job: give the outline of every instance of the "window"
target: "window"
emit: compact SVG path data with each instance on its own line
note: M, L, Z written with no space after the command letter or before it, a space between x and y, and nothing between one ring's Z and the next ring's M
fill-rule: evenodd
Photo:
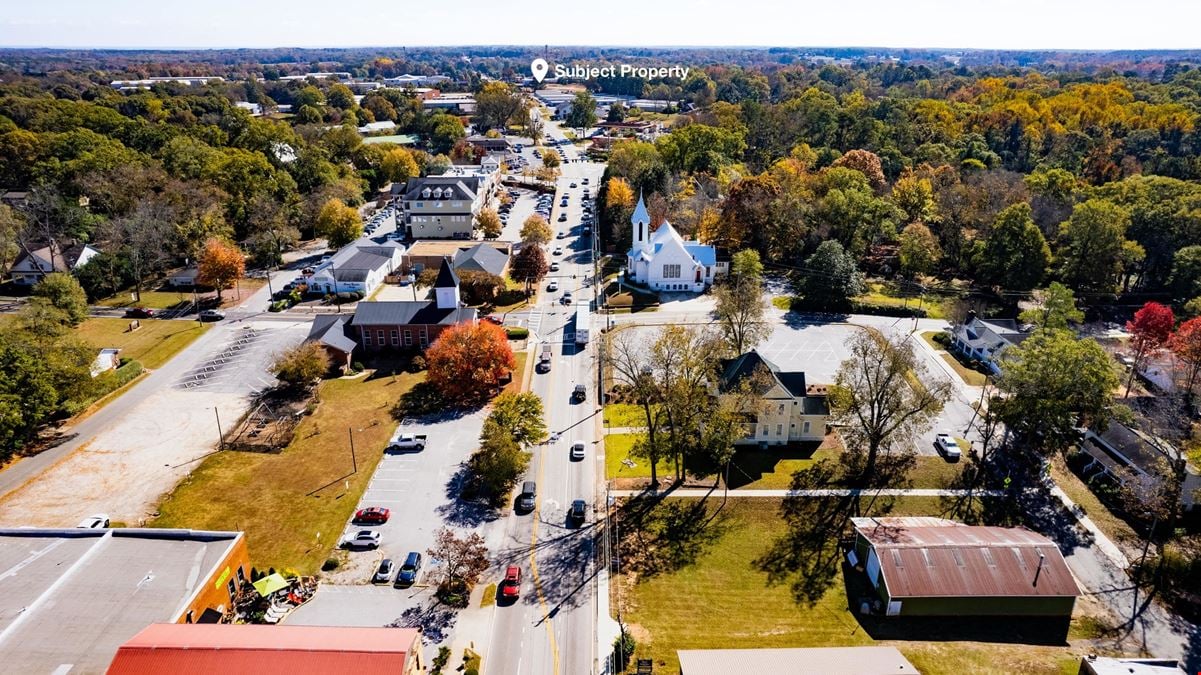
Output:
M677 264L673 265L663 265L663 278L668 279L677 279L681 277L681 266Z
M760 432L762 436L767 436L769 430L767 425L762 425L761 428L761 432Z
M377 331L377 337L379 346L384 346L387 344L385 340L385 330L381 329Z
M234 579L229 579L227 586L227 591L231 601L235 598L237 588L236 583Z
M777 424L776 427L776 435L779 436L783 436L783 425L781 424Z
M193 610L188 610L185 621L188 625L193 623L193 618L194 614Z
M407 329L404 332L404 345L407 347L413 344L412 338L412 334L411 330Z
M423 328L419 334L419 345L423 348L427 347L428 341L427 332L425 328Z
M363 330L363 341L365 346L372 346L373 344L371 331L367 330Z
M424 203L419 201L419 202L415 203L418 208L424 208Z
M390 331L391 344L394 346L399 346L399 339L398 332L395 328Z
M239 586L244 585L246 581L245 575L242 566L239 566L237 570L237 577Z
M808 421L803 422L803 433L805 434L809 434L810 432L810 424L812 424Z
M785 405L783 404L779 404L778 407L778 415L783 415L785 411Z

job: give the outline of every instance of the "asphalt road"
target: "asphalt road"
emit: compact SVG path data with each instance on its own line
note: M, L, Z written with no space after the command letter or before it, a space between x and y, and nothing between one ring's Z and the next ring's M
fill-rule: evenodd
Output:
M578 347L564 338L575 334L571 308L558 303L564 289L572 291L577 302L591 298L594 289L583 285L584 278L591 274L590 242L579 235L582 187L578 180L585 175L590 176L594 195L603 164L564 164L552 216L552 230L570 232L566 238L554 240L548 247L563 246L564 253L551 259L560 261L560 292L542 292L531 315L532 340L553 346L554 356L550 373L536 373L530 389L543 398L553 440L535 449L528 478L538 484L537 508L530 514L512 514L505 523L505 549L498 553L502 561L521 566L523 575L521 598L510 606L498 605L485 664L487 674L571 674L595 672L597 604L594 528L599 476L603 476L595 382L595 346ZM574 499L585 499L589 506L587 520L581 528L567 524L567 511ZM585 442L586 455L583 461L570 461L569 448L574 442ZM588 387L588 401L574 404L569 399L576 383ZM566 222L558 222L560 195L570 193ZM567 187L574 180L578 188Z

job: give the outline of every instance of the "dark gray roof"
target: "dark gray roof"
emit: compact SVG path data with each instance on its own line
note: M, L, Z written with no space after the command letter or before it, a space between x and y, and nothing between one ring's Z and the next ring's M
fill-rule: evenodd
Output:
M990 319L986 320L975 317L971 317L967 322L955 326L953 330L956 337L971 348L995 351L1002 347L1018 344L1028 335L1018 330L1016 323L1010 319Z
M437 288L455 288L459 287L459 280L447 258L443 258L434 287Z
M479 190L482 177L469 175L448 175L409 179L404 188L403 200L435 199L433 190L441 189L444 195L441 199L464 200L470 201L474 200ZM431 191L427 197L423 191L427 188ZM450 196L445 196L446 189L450 189Z
M730 360L723 360L722 364L721 385L721 391L727 391L735 386L745 378L750 377L761 367L765 368L779 385L795 397L806 397L805 373L799 371L783 372L774 364L763 357L754 349Z
M453 267L458 270L473 270L486 272L498 276L502 275L508 262L508 257L494 247L486 244L478 244L470 248L461 251L455 256Z
M358 302L351 324L357 326L429 325L451 325L476 319L477 311L472 308L439 309L434 301L384 301L382 302Z
M346 317L334 315L318 315L314 320L306 341L316 341L322 344L339 350L346 353L352 353L356 345L345 333L346 323Z

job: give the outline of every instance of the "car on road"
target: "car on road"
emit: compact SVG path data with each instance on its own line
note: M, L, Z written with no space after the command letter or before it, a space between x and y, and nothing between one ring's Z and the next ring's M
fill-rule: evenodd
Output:
M90 516L82 521L75 527L85 529L106 529L110 527L110 519L108 515L103 513Z
M562 231L561 231L557 233L556 238L558 239L562 239L566 237L566 233Z
M498 326L503 326L503 319L495 314L489 314L491 315L484 316L483 320Z
M568 515L570 520L577 525L582 525L586 519L586 502L582 499L577 499L572 502Z
M575 442L570 449L570 458L573 460L582 460L585 456L585 444L582 442Z
M575 188L577 187L577 183L575 182L571 182L569 186L571 188Z
M372 583L387 583L391 580L394 569L394 564L392 560L385 558L378 567L372 578Z
M343 548L355 548L374 549L379 547L381 537L378 532L367 530L361 530L352 536L344 540L342 544Z
M549 268L549 271L556 272L554 271L559 271L560 267L559 268L559 264L557 261L553 262L552 262Z
M586 386L582 384L577 384L574 388L572 393L571 400L578 403L586 401L587 397L586 392Z
M564 293L560 300L561 304L566 305L570 305L573 300L572 293L569 291Z
M352 522L359 524L383 524L387 522L390 516L390 509L382 507L367 507L356 511Z
M504 579L500 586L500 594L502 599L509 600L516 600L520 597L521 572L519 567L515 565L509 565L506 570Z
M589 185L590 183L590 179L586 177L584 177L581 181L583 185Z
M557 256L561 255L563 251L561 247L556 246L553 250L552 253L553 255Z
M950 432L944 431L936 435L935 443L939 451L948 459L959 459L961 455L961 450L957 442L954 437Z
M199 314L200 321L219 321L225 319L225 314L217 310L212 309L202 310Z
M517 502L517 508L524 512L529 512L533 510L535 506L536 496L536 485L534 481L525 481L522 486L521 492L518 497Z
M547 292L554 292L558 290L558 285L557 281L552 280L547 286Z
M416 552L409 552L400 568L395 580L394 586L399 588L413 585L418 580L422 564L422 557L420 553Z
M127 309L124 313L125 318L153 318L155 315L155 310L145 307L134 307Z
M565 213L560 213L559 217L557 218L558 222L566 222L567 220L567 214Z

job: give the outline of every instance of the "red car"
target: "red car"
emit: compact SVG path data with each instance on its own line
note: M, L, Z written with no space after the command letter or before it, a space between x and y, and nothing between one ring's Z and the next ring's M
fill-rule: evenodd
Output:
M501 598L514 600L519 598L520 592L521 575L520 568L516 566L509 566L506 571L504 580L501 585Z
M154 310L144 307L135 307L125 310L125 317L130 318L152 318L155 314Z
M382 524L388 521L390 514L390 509L379 507L368 507L355 512L354 523L371 524Z
M484 320L499 326L503 326L503 319L495 315L488 315L482 318Z

